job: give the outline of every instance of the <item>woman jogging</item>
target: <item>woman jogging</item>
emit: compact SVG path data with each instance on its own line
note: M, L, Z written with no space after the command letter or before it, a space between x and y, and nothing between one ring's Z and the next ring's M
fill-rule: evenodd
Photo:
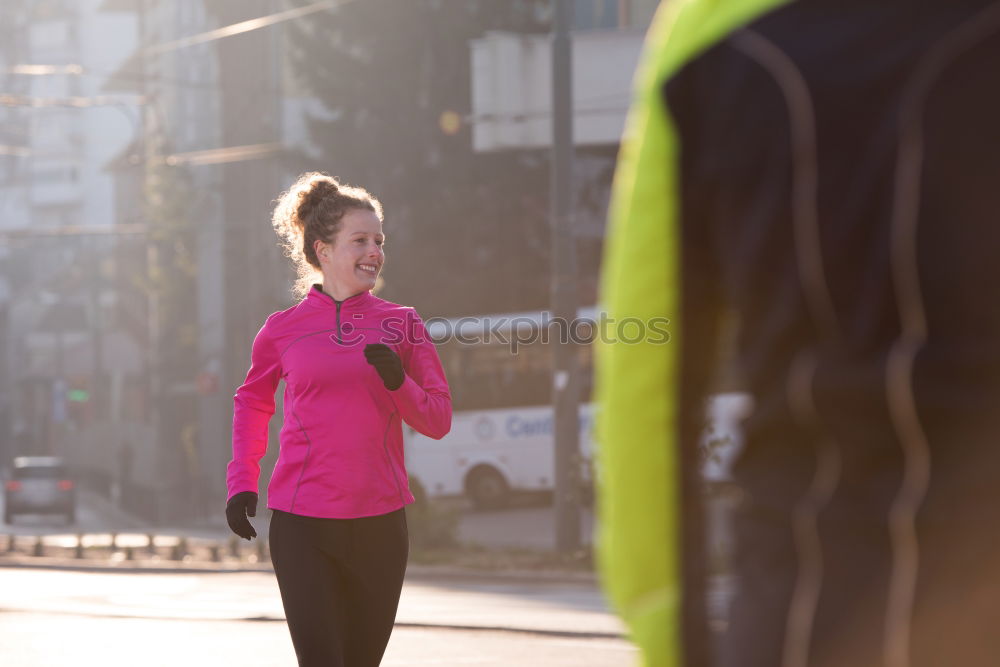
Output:
M247 540L257 535L247 517L256 515L259 462L267 449L268 423L275 409L274 394L280 379L285 381L284 420L279 439L279 454L268 489L268 506L272 511L269 536L271 556L299 665L365 667L379 665L392 630L408 554L408 539L404 506L414 501L404 468L402 422L430 437L442 438L451 426L451 402L447 383L434 346L415 310L391 303L370 294L385 261L381 204L368 192L319 173L304 174L279 200L273 215L273 226L298 271L297 294L304 297L297 305L269 316L253 341L250 371L234 397L233 456L227 471L228 499L226 513L231 530Z

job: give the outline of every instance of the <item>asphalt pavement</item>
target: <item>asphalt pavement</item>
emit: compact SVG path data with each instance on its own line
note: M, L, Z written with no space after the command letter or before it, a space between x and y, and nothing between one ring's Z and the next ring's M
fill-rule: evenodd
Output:
M273 574L266 572L209 573L176 571L153 573L141 570L107 570L100 572L30 568L0 568L0 610L113 618L134 618L284 621L284 615ZM609 613L601 593L593 586L578 583L508 582L473 580L444 581L409 578L404 585L397 615L397 626L505 631L521 633L598 638L621 638L625 630L618 618Z
M0 568L0 663L28 667L45 667L57 664L154 667L178 664L239 664L248 667L295 664L274 576L268 572L206 573L151 573L138 570L112 570L101 572L28 568ZM637 650L624 639L619 621L608 613L599 594L591 586L575 584L406 581L394 630L383 665L461 665L465 664L588 667L622 667L635 664Z
M269 561L260 541L235 541L243 556L210 562L203 556L174 561L163 551L183 538L193 544L234 545L223 517L195 525L161 526L150 535L147 524L98 495L82 489L78 526L67 526L49 517L18 517L16 525L0 530L0 609L6 619L25 623L25 633L41 632L42 619L60 617L125 620L150 631L161 621L216 622L221 631L244 637L240 623L255 622L283 626L284 618ZM396 621L406 642L449 645L439 632L455 632L455 642L468 642L464 658L456 663L428 652L426 664L515 664L497 661L497 656L515 655L501 650L477 657L474 644L504 646L503 635L518 636L518 647L532 645L524 637L538 637L538 645L516 664L633 665L635 654L619 618L609 611L593 572L476 571L448 566L425 566L410 563ZM463 511L458 526L459 541L472 546L551 550L553 546L553 508L545 503L527 502L505 510L485 512ZM722 578L715 581L708 601L716 630L724 629L724 608L734 589L733 582ZM89 545L109 545L114 538L117 549L97 549L103 557L71 558L80 531ZM267 534L269 512L265 509L252 520L260 536ZM424 664L403 654L388 652L386 664ZM585 511L581 517L585 540L591 535L592 517ZM33 556L28 553L34 543L60 555ZM33 664L54 664L36 650ZM148 546L151 537L159 550L154 556ZM8 664L5 651L0 645L0 662ZM560 662L575 654L577 662ZM605 663L595 658L607 651Z
M25 612L7 612L2 618L0 663L20 667L50 667L60 665L107 667L174 667L178 665L238 665L242 667L287 667L296 663L286 624L245 621L85 617ZM506 667L632 667L637 664L637 650L625 640L509 634L504 632L398 627L393 632L381 663L382 667L412 667L421 666L460 667L466 665Z

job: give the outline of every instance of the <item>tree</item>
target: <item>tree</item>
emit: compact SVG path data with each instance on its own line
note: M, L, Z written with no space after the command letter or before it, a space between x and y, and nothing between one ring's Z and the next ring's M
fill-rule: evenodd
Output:
M539 0L500 2L492 0L368 0L350 3L291 25L292 67L301 84L322 102L328 114L310 119L309 128L317 153L297 156L299 168L316 168L373 191L386 208L387 255L385 296L434 316L543 308L549 300L548 151L531 150L476 154L471 149L471 128L467 119L457 127L448 124L470 116L470 41L488 30L535 32L547 30L541 10L549 4Z

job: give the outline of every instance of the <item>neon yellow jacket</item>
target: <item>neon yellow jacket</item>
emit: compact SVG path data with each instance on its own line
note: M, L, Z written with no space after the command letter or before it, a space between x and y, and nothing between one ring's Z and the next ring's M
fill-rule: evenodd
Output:
M598 536L598 562L606 593L642 652L642 663L648 667L669 667L687 664L681 633L682 565L679 555L680 535L679 459L676 449L679 327L670 326L672 338L668 344L645 341L635 344L604 342L596 350L596 391L600 410L597 424ZM647 324L664 317L675 318L679 312L677 279L677 137L661 94L661 86L687 62L731 33L788 0L675 0L662 3L649 32L635 83L637 96L628 118L613 189L601 287L601 301L611 323L634 317Z

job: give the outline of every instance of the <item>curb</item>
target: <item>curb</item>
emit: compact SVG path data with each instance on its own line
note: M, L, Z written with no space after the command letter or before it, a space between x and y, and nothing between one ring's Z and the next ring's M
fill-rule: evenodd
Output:
M554 637L593 639L618 639L627 640L628 636L623 633L588 631L557 630L534 628L523 628L507 626L467 625L406 622L396 622L393 627L402 628L435 629L462 631L491 632L519 634L525 634Z
M440 623L407 621L395 621L394 628L451 630L461 632L489 632L583 639L618 639L627 640L628 636L624 633L593 631L580 631L509 626ZM93 613L59 610L48 610L41 612L37 610L0 607L0 612L17 612L38 613L96 618L120 619L125 618L138 618L150 620L171 621L179 619L173 616L141 615L123 615L108 613ZM232 621L262 623L287 623L286 617L281 616L250 616L242 617L206 619L210 621Z
M196 573L217 574L248 572L269 572L273 571L270 565L260 565L237 563L208 564L199 562L169 561L121 561L53 558L41 556L21 557L12 557L0 556L0 568L38 569L61 570L84 572L114 572L128 574L142 574L147 573L164 574L181 573L185 574Z
M50 569L83 572L112 572L130 574L161 574L184 573L222 574L254 572L274 572L270 563L255 564L249 563L212 563L183 561L143 560L124 561L75 559L35 556L12 557L0 555L0 568ZM488 581L511 583L547 583L596 587L598 583L596 575L584 572L571 572L548 570L516 570L494 571L455 567L409 564L406 571L406 577L413 580Z
M500 570L496 571L457 567L414 564L409 564L406 573L408 577L430 580L440 579L459 580L489 580L509 582L571 584L595 587L599 584L595 573L554 570Z

